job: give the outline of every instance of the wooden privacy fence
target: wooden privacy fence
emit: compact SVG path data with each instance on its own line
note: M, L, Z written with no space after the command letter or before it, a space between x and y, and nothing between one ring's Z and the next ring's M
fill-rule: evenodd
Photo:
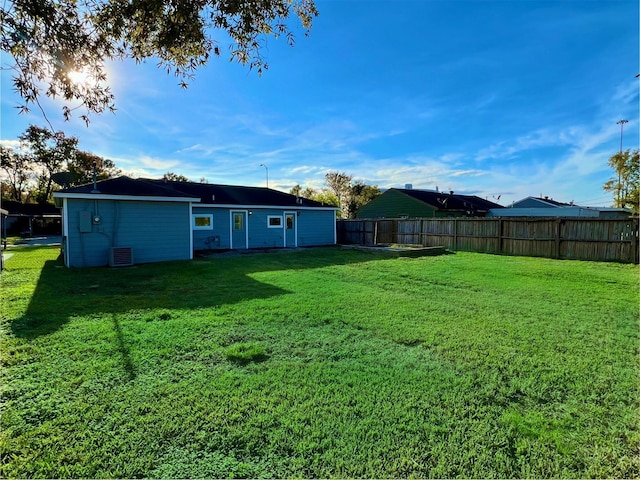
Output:
M420 244L424 246L443 246L452 251L466 251L497 254L598 261L610 261L638 264L638 218L620 219L576 218L520 218L513 218L384 219L372 220L338 220L338 243L367 245L388 244Z

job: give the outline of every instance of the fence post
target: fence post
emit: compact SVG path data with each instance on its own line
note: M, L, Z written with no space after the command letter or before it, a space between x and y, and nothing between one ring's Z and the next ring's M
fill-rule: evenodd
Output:
M377 240L378 234L378 220L376 220L374 224L374 231L373 244L376 245L378 244Z
M563 221L561 218L557 218L559 219L556 219L555 238L555 258L558 259L560 258L561 246L561 225Z
M458 225L458 219L456 218L454 218L454 250L457 251L458 251L458 243L457 239Z
M631 236L632 244L631 250L632 254L632 264L638 264L640 263L638 247L638 244L640 240L639 236L640 234L639 229L640 223L640 219L637 218L633 219Z

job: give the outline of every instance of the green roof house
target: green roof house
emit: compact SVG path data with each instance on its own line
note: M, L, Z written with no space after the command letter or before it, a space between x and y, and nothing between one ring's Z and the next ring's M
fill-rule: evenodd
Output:
M364 219L389 218L435 218L458 217L484 217L490 209L502 208L502 206L476 196L455 194L454 192L443 192L430 190L402 189L391 188L361 208L357 213L357 218Z

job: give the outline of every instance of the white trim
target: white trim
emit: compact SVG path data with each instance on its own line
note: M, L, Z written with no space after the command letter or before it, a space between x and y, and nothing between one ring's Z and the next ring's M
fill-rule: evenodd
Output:
M299 210L336 211L340 208L331 206L317 207L290 206L276 205L250 205L228 204L204 204L200 203L193 206L197 208L222 208L229 209L227 208L240 209L251 209L255 210L260 209L266 209L287 210L292 209Z
M230 215L230 236L229 241L230 249L234 250L233 239L234 226L233 221L234 221L233 217L234 213L244 213L245 241L245 249L249 249L249 210L242 210L236 209L229 211Z
M293 216L294 226L293 230L294 236L294 241L293 248L298 246L297 217L297 213L294 211L285 211L284 214L285 221L284 222L284 245L285 249L288 246L286 241L287 237L287 228L286 219L289 215Z
M63 242L62 246L64 249L64 258L65 266L68 267L70 263L69 258L71 250L69 246L69 239L68 208L67 199L63 198L62 214L63 230L62 232L63 236Z
M189 228L190 237L189 258L191 260L193 260L194 241L193 228ZM190 218L193 219L193 212L192 203L189 203L189 206ZM213 225L213 221L212 219L212 223Z
M277 228L281 229L284 227L283 216L277 215L267 215L267 228L271 229L275 229ZM280 223L279 225L271 225L270 221L272 220L270 219L277 219L275 218L279 219Z
M192 211L191 216L191 230L214 230L213 221L213 214L194 214ZM201 226L196 225L196 218L209 218L209 225Z
M71 199L105 200L139 201L170 202L184 202L188 203L195 202L200 202L200 198L182 197L172 197L150 196L122 195L76 193L61 193L57 192L53 194L54 198Z

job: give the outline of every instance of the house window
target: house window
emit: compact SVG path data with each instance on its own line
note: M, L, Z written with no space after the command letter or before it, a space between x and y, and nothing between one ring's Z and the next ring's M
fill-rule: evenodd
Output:
M234 217L233 226L234 230L242 230L243 228L243 214L239 213L235 213L233 219Z
M193 215L193 230L213 230L213 215L209 214L202 215L201 213L197 215Z
M268 223L268 228L282 228L282 217L278 216L269 216L267 217Z
M289 214L289 215L286 216L286 229L293 229L294 227L294 216Z

